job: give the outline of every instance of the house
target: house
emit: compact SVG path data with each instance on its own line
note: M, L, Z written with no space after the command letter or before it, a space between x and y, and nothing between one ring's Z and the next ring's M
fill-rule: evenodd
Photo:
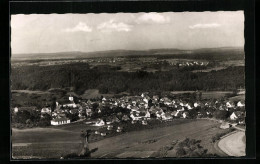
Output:
M73 102L74 100L74 99L70 94L69 99L69 101Z
M147 121L146 120L142 120L142 125L147 125Z
M94 126L104 126L105 124L105 123L102 119L98 119Z
M192 108L190 103L188 103L185 105L188 109L189 110L193 109Z
M171 120L173 118L170 113L163 113L162 116L162 120Z
M155 112L157 119L162 118L163 118L165 114L161 109L160 111L156 111L156 114Z
M195 101L194 106L195 108L199 106L200 105L196 102Z
M140 120L142 117L138 115L138 113L137 112L133 112L132 114L131 112L130 118L131 116L132 120Z
M131 119L126 115L123 115L122 119L123 121L127 121Z
M111 121L112 123L116 122L120 122L120 120L115 116L114 115Z
M181 115L181 110L178 110L171 113L171 115L175 117L180 117Z
M227 103L226 101L226 107L229 108L233 108L234 106L234 104L228 101Z
M231 127L231 125L229 123L225 122L223 122L220 126L221 129L227 129Z
M58 118L51 120L51 125L59 125L66 124L70 123L70 120L67 118L63 118L65 117L61 118Z
M246 105L240 101L237 103L237 107L244 107Z
M164 101L164 104L168 106L172 104L170 100L168 99Z
M51 115L51 109L46 107L44 108L42 108L41 113L42 114L47 114Z
M101 133L99 131L95 131L95 134L99 135Z
M108 125L107 128L107 130L112 130L113 129L113 125Z
M116 131L118 132L122 132L122 130L123 128L119 126L118 127Z
M231 121L232 120L236 120L238 117L235 113L234 111L230 116Z
M143 117L150 119L150 113L147 109L145 116Z
M87 116L91 116L92 114L92 110L88 108L86 110L86 114Z
M135 106L131 108L131 111L134 112L138 112L139 113L140 112L138 107Z
M183 112L182 115L183 118L187 118L188 116L188 112Z
M69 112L72 114L74 114L78 113L78 109L71 109Z
M63 107L69 107L76 108L78 106L74 103L70 103L68 104L64 104Z
M15 107L14 109L14 113L17 113L19 109L17 108L19 107Z

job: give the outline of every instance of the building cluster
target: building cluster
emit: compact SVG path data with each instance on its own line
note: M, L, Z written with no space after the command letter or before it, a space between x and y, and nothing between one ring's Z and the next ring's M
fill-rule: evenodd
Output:
M186 66L190 67L188 66L206 66L210 63L208 62L194 61L189 61L185 62L181 62L175 63L170 63L170 65L176 65L180 67Z
M176 99L171 99L167 97L160 97L156 95L149 97L147 93L142 93L141 96L124 96L120 98L106 98L104 97L98 100L93 101L89 100L81 100L77 103L74 102L74 99L71 95L69 98L69 102L65 104L60 104L56 101L56 108L52 111L50 107L45 107L41 109L41 115L48 114L52 117L51 125L56 125L67 124L73 121L66 117L69 114L77 115L80 119L91 118L95 114L101 117L94 122L92 122L94 126L102 126L107 125L108 130L112 128L114 122L128 121L134 124L138 122L142 123L143 125L147 125L151 119L157 119L162 120L169 121L175 118L189 118L212 117L214 112L218 110L221 111L230 111L229 119L243 124L245 118L244 101L233 102L229 101L200 101L188 102ZM114 111L112 110L116 108L124 109L126 112L122 113L120 110L115 113L106 111L109 110ZM102 113L109 113L109 116L102 117ZM117 127L117 131L121 132L123 127ZM14 112L18 112L19 108L14 108ZM93 109L96 104L95 110Z

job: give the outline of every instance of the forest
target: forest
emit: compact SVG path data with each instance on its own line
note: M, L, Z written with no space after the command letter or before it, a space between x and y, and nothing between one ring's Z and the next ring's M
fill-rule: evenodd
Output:
M245 86L244 68L243 66L229 67L223 70L207 72L200 72L194 73L189 70L176 68L168 71L147 72L143 70L139 70L135 72L121 72L109 66L105 67L96 67L92 68L86 63L74 63L70 64L49 66L24 66L11 69L11 90L40 90L44 91L53 88L64 88L69 87L74 88L74 91L78 94L83 94L86 89L99 89L100 93L104 94L109 93L114 93L127 92L133 94L146 91L155 92L159 91L198 90L212 91L216 90L227 91L231 91Z

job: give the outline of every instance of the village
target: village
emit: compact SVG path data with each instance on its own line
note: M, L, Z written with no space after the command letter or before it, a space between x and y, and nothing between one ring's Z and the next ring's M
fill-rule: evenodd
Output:
M120 98L107 98L103 97L97 100L86 100L80 99L75 101L74 97L70 95L68 98L68 103L60 104L57 101L54 109L47 105L40 110L34 109L39 112L42 118L48 116L50 119L50 125L53 126L68 124L75 122L82 121L91 126L106 127L107 131L115 130L120 133L125 128L121 126L113 128L113 123L127 122L130 124L140 123L144 126L148 124L150 120L170 121L176 118L188 119L211 118L220 120L224 120L226 124L222 124L220 128L228 128L232 125L238 124L243 125L245 124L245 104L243 100L235 102L231 101L216 100L214 101L196 100L189 102L178 99L171 99L167 97L160 97L156 95L151 97L148 96L148 92L142 94L139 96L123 96ZM23 107L19 108L15 107L13 110L14 115L26 108ZM106 136L106 131L99 132L98 130L94 133L102 136Z

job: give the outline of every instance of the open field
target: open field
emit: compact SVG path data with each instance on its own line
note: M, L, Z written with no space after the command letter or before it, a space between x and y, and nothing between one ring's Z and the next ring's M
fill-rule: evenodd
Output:
M149 157L153 152L158 151L161 147L166 145L174 140L180 140L186 137L193 139L201 140L201 146L208 149L208 153L217 153L211 140L212 136L216 135L217 133L225 131L225 130L219 128L219 123L207 120L194 120L187 123L145 130L128 132L123 134L101 140L96 142L90 143L90 149L98 148L98 150L92 154L92 158L123 157ZM72 126L66 130L66 128L51 130L52 128L25 131L21 130L14 130L12 139L13 141L13 156L36 156L44 158L58 158L62 155L75 152L76 154L80 147L79 132L72 131L73 127ZM29 145L25 146L18 145L22 143L30 143ZM153 140L156 142L149 143L148 140Z
M202 99L218 99L224 97L225 97L226 93L227 94L233 93L230 91L201 91L202 93ZM173 91L170 93L174 95L177 94L182 94L189 93L193 93L196 91Z
M239 95L237 96L235 96L228 99L231 101L236 101L245 100L245 95Z

